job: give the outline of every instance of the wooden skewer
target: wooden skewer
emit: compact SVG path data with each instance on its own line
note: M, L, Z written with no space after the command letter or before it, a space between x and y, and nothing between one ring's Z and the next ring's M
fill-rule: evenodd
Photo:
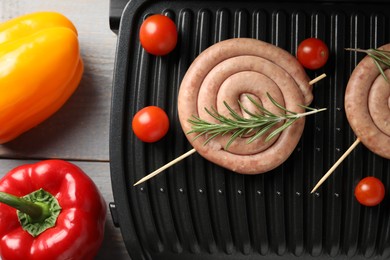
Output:
M315 78L309 82L309 85L312 85L316 83L326 77L326 74L324 73L320 75Z
M141 179L132 186L134 186L138 185L153 177L157 175L161 172L175 164L180 161L196 152L196 151L194 148L192 149L180 156L168 163L151 173Z
M182 160L196 152L196 150L194 149L192 149L168 163L164 165L158 169L147 175L135 183L133 186L136 186L144 182L157 175L166 169L177 163ZM325 75L327 74L323 73L309 82L310 85L312 85L324 78L327 76Z
M348 149L336 162L328 171L328 172L323 175L323 176L318 182L312 190L311 193L314 193L322 184L334 171L342 162L353 150L360 142L360 140L358 137L354 142Z

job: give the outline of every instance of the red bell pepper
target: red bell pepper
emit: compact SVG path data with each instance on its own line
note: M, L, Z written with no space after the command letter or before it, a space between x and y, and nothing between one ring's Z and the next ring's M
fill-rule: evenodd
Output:
M16 260L20 259L27 260L37 259L42 260L77 259L84 260L93 259L101 245L103 239L106 214L106 204L95 184L81 169L71 163L60 160L47 160L36 163L20 166L11 171L0 180L0 220L0 255L3 260Z

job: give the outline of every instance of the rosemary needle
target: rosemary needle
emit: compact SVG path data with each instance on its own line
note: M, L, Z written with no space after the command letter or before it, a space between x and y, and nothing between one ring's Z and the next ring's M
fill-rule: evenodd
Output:
M316 109L300 105L298 105L310 111L303 113L298 113L288 110L271 97L270 93L266 93L272 104L281 110L280 114L273 113L265 108L248 95L246 96L249 100L258 110L256 113L250 111L243 106L241 102L238 101L240 108L250 117L246 118L236 112L225 102L224 103L230 114L230 118L219 113L213 108L209 109L205 108L205 111L211 116L219 122L217 123L212 123L193 115L188 121L192 124L192 129L187 134L197 133L194 140L201 136L208 135L204 144L205 145L216 137L231 134L225 147L225 151L238 137L253 135L248 139L247 144L251 143L262 136L268 134L265 140L266 142L272 139L291 125L300 118L326 110L326 108ZM282 122L283 122L280 126L268 133L272 128Z
M390 51L383 50L377 49L366 49L368 50L362 49L346 48L345 50L358 52L362 52L366 54L373 59L374 62L384 79L389 83L390 83L389 79L387 78L381 65L382 64L389 68L390 68Z

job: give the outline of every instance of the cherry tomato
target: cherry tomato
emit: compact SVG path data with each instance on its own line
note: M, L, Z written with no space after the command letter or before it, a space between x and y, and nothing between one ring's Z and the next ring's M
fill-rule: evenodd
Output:
M325 65L328 59L329 51L327 45L322 41L316 38L308 38L301 42L298 47L297 52L297 59L305 68L313 70L318 69Z
M155 142L159 140L167 134L169 127L169 120L167 115L164 110L156 106L148 106L138 111L133 118L132 123L132 127L135 134L141 141L150 143Z
M159 56L165 55L172 51L175 47L177 42L178 35L176 26L174 22L168 17L160 14L152 15L145 19L140 28L139 36L141 44L146 51L151 54Z
M379 204L383 199L385 195L385 188L383 184L378 178L369 176L371 177L366 177L361 180L360 181L355 188L355 196L358 201L363 205L368 206L375 206Z

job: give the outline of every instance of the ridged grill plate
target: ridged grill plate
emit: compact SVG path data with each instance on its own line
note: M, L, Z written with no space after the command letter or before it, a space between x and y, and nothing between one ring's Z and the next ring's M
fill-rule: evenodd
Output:
M310 189L354 141L356 137L349 126L344 109L344 93L350 74L364 55L345 51L346 47L371 48L390 42L390 3L369 1L356 3L349 1L322 2L318 1L297 2L287 1L145 1L135 0L129 2L122 15L118 38L117 54L114 73L110 143L111 176L115 203L118 210L119 224L131 259L296 259L390 259L390 200L389 196L377 207L362 207L354 197L354 187L361 178L372 175L381 179L390 191L389 163L360 145L354 151L316 193L310 195ZM327 107L328 111L307 118L304 133L292 156L282 165L271 172L254 176L246 176L230 172L211 163L196 154L173 166L160 175L134 188L134 182L173 159L191 149L180 125L177 114L177 93L186 70L197 55L212 44L228 38L247 37L259 39L281 47L294 55L299 42L312 36L324 39L330 50L330 58L325 67L314 72L308 71L309 78L313 78L325 72L328 76L315 85L313 107ZM176 49L166 57L157 57L147 54L140 45L138 37L139 28L144 18L153 13L163 13L172 18L178 26L179 40ZM132 117L140 109L149 105L156 105L165 109L171 121L170 131L164 139L154 144L144 144L134 136L131 126Z

